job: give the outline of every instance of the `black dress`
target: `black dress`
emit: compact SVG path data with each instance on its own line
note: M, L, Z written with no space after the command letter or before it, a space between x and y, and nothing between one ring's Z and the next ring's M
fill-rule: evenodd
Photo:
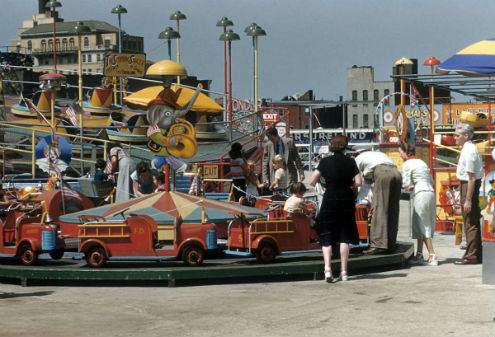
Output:
M359 236L355 220L355 198L351 187L353 183L353 179L359 172L358 168L354 159L348 157L341 153L336 152L333 156L327 157L321 160L317 168L321 175L325 180L325 192L319 214L317 219L319 227L320 237L320 242L322 246L328 246L339 243L350 243L357 244L359 240Z

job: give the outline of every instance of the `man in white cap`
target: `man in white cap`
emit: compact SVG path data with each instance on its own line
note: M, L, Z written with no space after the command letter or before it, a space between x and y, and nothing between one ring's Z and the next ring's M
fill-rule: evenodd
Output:
M373 187L372 191L373 195L371 207L372 209L372 216L370 234L371 245L370 249L363 251L364 254L375 254L395 251L398 228L400 194L401 196L402 179L401 175L393 161L385 154L379 151L370 151L372 147L360 145L353 148L358 154L355 159L357 165L361 173L365 180L373 183Z
M477 148L472 142L474 131L473 127L467 124L458 124L455 130L454 137L456 144L462 147L457 167L456 174L461 184L460 188L462 213L466 239L466 251L462 258L454 263L460 265L476 264L481 263L482 259L481 224L480 225L481 211L479 204L479 193L484 172L482 159Z

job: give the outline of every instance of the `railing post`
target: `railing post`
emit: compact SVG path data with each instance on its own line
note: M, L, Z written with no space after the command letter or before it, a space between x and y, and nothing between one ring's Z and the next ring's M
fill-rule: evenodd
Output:
M32 156L31 160L32 170L32 177L35 178L35 143L36 139L35 134L36 132L33 128L32 133Z

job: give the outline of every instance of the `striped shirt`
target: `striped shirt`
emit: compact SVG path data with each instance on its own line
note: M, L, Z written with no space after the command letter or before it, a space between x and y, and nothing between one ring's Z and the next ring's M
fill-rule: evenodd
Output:
M232 179L245 179L244 174L245 169L246 171L247 166L243 158L237 158L231 160L231 164L230 168Z

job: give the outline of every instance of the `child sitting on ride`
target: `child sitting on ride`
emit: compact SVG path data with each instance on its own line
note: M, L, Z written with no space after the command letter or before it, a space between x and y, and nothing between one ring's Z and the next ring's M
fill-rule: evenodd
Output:
M280 155L275 155L272 160L273 166L274 172L275 170L274 176L274 180L270 186L270 190L275 192L277 194L286 194L287 184L287 175L284 168L283 157Z
M285 201L284 210L290 214L294 213L298 213L303 214L309 217L313 215L309 210L304 199L304 195L307 190L305 186L302 182L297 182L290 185L289 190L291 196ZM312 228L314 221L310 218L310 225Z
M165 191L165 176L163 172L161 171L154 171L153 174L153 183L155 187L154 193L155 192L161 192Z
M104 172L105 167L106 169L107 163L102 159L98 159L96 162L95 167L96 171L95 169L94 181L107 181L108 179L108 174Z

